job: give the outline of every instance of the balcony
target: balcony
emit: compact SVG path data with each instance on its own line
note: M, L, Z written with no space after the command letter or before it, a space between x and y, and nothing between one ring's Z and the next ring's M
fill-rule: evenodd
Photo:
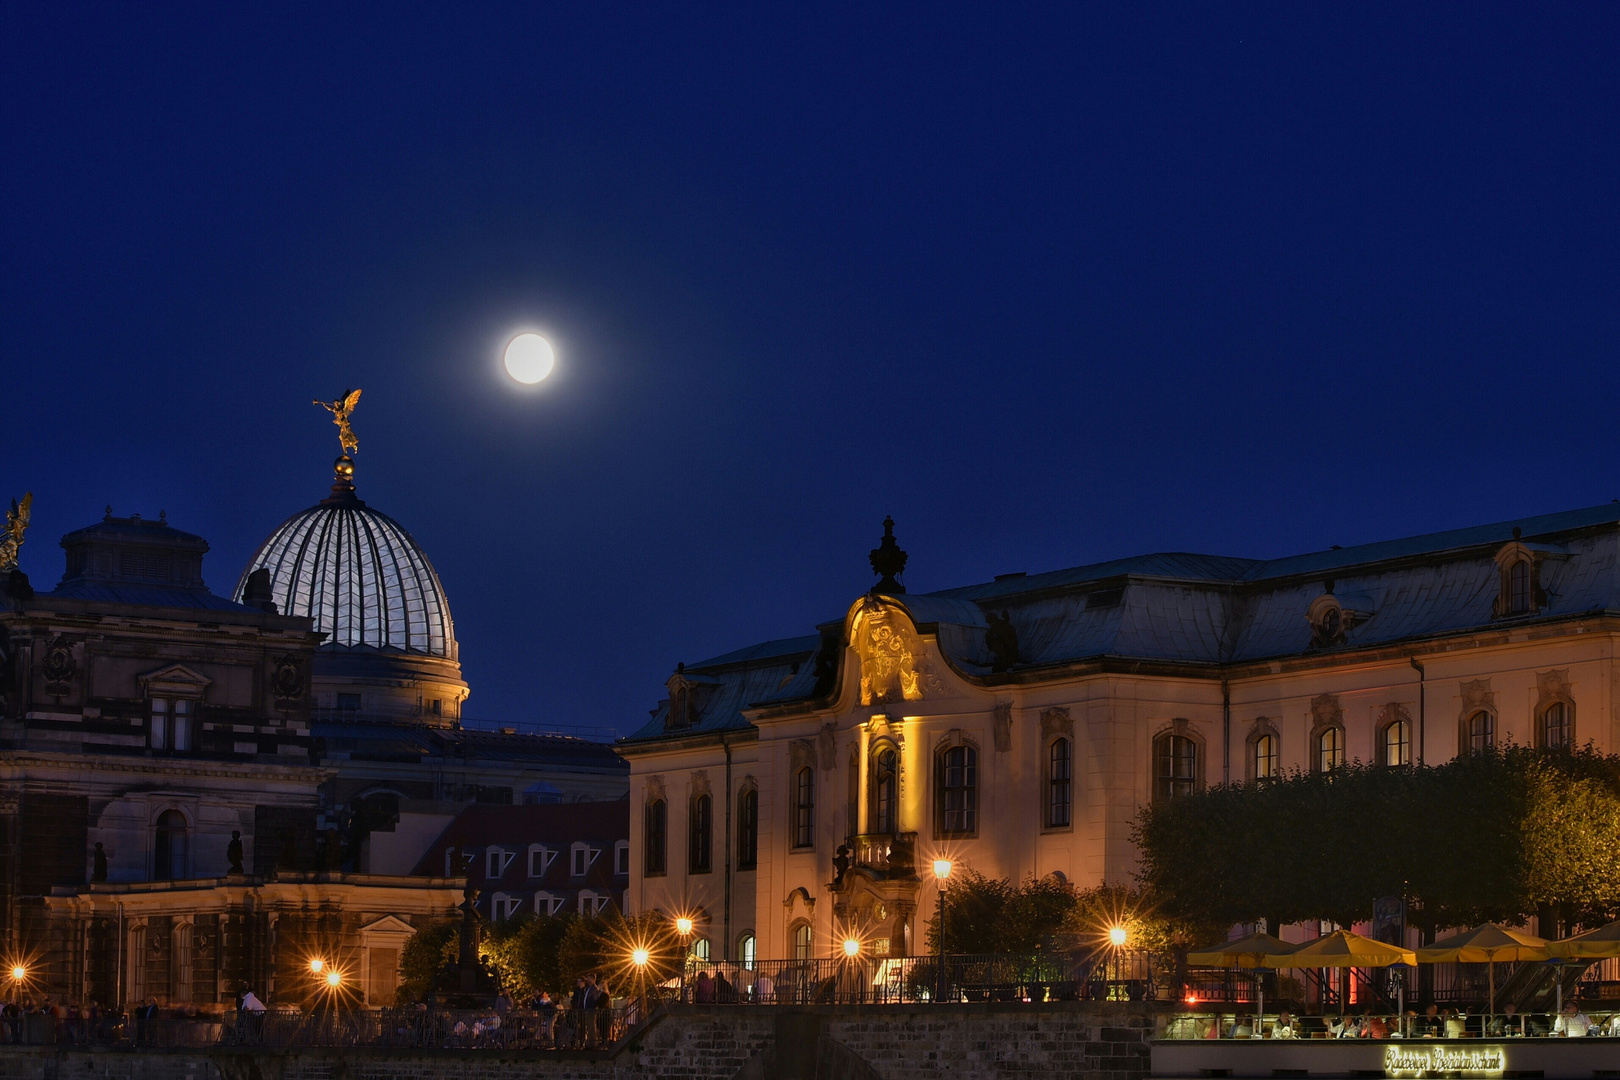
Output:
M915 859L917 832L907 832L894 834L860 834L846 839L852 866L866 869L887 878L907 878L916 876Z

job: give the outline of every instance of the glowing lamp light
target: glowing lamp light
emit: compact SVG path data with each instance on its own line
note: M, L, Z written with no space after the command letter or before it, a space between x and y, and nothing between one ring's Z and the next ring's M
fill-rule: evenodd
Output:
M953 864L951 860L947 859L935 859L933 862L933 870L936 878L943 880L949 878L953 869Z
M1195 993L1188 993L1185 999L1185 1003L1189 1005L1197 1004L1198 999Z
M16 965L11 970L11 976L14 981L24 981L27 975L27 971L25 967L21 965Z
M858 956L861 950L861 943L856 939L852 937L847 939L843 943L843 949L845 956L852 959Z
M690 935L693 931L694 927L694 923L692 919L688 917L680 917L675 920L675 925L678 933L684 936Z
M314 974L318 975L323 972L325 965L323 960L318 958L310 960L309 965L310 971Z
M631 955L632 961L637 967L644 967L650 962L650 954L648 949L644 948L637 948L633 950Z
M340 972L334 969L330 971L326 974L325 980L328 986L335 988L341 984L342 978Z
M1121 947L1125 945L1127 940L1127 932L1125 927L1121 926L1114 926L1109 929L1108 934L1110 943L1115 947Z

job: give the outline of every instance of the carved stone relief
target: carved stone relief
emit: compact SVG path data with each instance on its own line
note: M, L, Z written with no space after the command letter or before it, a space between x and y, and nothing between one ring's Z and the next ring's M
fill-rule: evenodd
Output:
M1460 683L1462 702L1461 719L1465 719L1473 712L1482 709L1495 713L1495 696L1489 679L1472 680Z
M74 654L74 643L62 635L58 635L47 644L42 665L42 673L46 682L46 692L54 696L61 696L70 693L72 680L78 669Z
M705 770L696 770L691 775L691 794L694 798L700 795L711 794L711 788L709 779Z
M646 782L646 798L649 803L661 800L666 798L664 778L661 774L648 775Z
M820 759L820 766L823 771L831 772L836 766L836 736L837 728L835 722L826 722L817 736L817 743Z
M1344 714L1337 694L1324 693L1313 698L1311 704L1311 712L1314 732L1326 727L1342 725Z
M1568 669L1555 669L1537 673L1538 702L1536 707L1538 713L1548 705L1555 701L1572 699L1568 677Z
M924 649L921 641L903 614L884 605L874 598L867 598L858 617L854 635L854 647L861 662L860 703L864 705L895 700L916 701L924 697L920 679Z
M795 772L801 768L808 767L814 768L816 764L816 744L814 739L796 739L791 741L789 745L790 767Z
M271 681L272 691L278 703L295 703L303 698L306 684L303 663L297 656L285 655L276 660Z
M1072 737L1074 725L1069 709L1064 707L1044 709L1040 717L1040 728L1042 741L1058 736Z
M1009 752L1012 747L1012 702L997 702L994 708L993 731L993 739L995 750L999 752Z

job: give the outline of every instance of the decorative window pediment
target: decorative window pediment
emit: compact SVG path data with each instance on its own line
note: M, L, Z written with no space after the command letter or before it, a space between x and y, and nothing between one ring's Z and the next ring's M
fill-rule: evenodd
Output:
M200 699L212 680L181 664L174 664L138 677L146 696L151 697Z

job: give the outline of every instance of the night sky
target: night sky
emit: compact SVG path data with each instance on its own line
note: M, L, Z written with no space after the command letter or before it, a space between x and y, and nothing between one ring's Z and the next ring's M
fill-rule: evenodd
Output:
M865 558L892 513L915 592L1165 549L1267 557L1596 504L1620 496L1616 354L1620 331L1620 10L1612 5L1145 5L840 8L553 5L77 6L56 3L0 8L0 495L36 494L22 568L46 590L62 575L61 534L114 512L158 515L211 541L205 576L223 594L273 526L326 494L337 431L312 401L360 385L358 494L412 530L449 592L474 717L626 733L645 721L673 667L840 616L873 579ZM499 350L520 329L551 336L560 366L538 389L519 388L499 368Z

